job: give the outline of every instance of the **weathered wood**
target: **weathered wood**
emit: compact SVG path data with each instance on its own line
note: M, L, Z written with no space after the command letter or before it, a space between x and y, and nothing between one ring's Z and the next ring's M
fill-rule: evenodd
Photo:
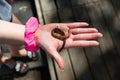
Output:
M43 0L45 1L41 0L40 1L41 7L42 9L44 22L47 23L59 22L58 17L58 16L55 4L54 0Z
M42 11L45 11L56 10L56 6L54 0L43 0L45 1L41 0L40 0Z
M58 10L60 8L71 7L71 1L69 0L55 0L57 5Z
M98 80L110 80L109 77L108 73L106 69L106 67L103 60L100 49L99 47L88 47L90 48L85 48L85 51L87 56L91 71L93 78L93 79Z
M73 16L72 9L69 7L65 7L63 8L59 8L58 10L60 18L60 21L63 22L74 22L74 17Z
M90 20L88 15L87 10L86 10L84 5L80 5L76 6L72 6L74 17L75 21L80 22L86 22L90 23Z
M57 8L59 17L61 22L73 22L74 20L72 9L71 2L70 0L56 0Z
M103 16L99 6L97 2L94 6L92 3L90 7L89 5L86 6L88 10L88 12L91 18L93 25L94 26L99 29L99 31L103 33L104 35L104 37L100 39L99 38L100 43L100 47L103 55L103 58L105 61L107 72L109 72L108 75L109 73L110 79L112 78L114 80L119 80L119 76L113 74L116 74L116 69L118 69L119 65L120 61L119 63L119 58L114 44L112 40L111 36L108 30L108 28L104 20L104 17L101 16Z
M107 77L108 76L107 73L104 62L102 59L101 55L101 51L100 51L99 47L88 47L90 48L85 48L85 50L87 58L89 64L88 69L86 68L87 71L89 69L89 65L90 67L91 71L90 69L92 75L95 80L108 80ZM91 25L92 25L90 20L90 18L87 11L85 7L85 5L80 5L82 6L77 6L73 7L73 9L75 16L76 20L79 21L83 22L83 21L87 22ZM87 4L89 4L88 2ZM95 5L94 7L96 7ZM94 26L90 26L92 27Z
M46 23L50 23L59 22L58 15L56 10L52 10L48 11L43 11L43 12L45 23L46 25Z
M117 21L120 21L120 20L115 12L115 11L112 5L105 1L100 1L100 6L104 16L105 16L105 20L109 29L110 32L115 45L112 49L118 48L117 49L118 52L116 52L113 54L112 55L110 54L113 59L114 59L114 63L112 59L112 62L110 59L109 62L111 61L112 65L112 67L111 65L112 71L109 73L111 74L111 78L115 80L119 80L120 79L120 75L119 77L118 72L120 71L119 66L120 68L120 57L119 59L120 53L120 49L119 51L120 45L120 41L119 43L120 39L119 37L118 37L120 33L120 31L119 33L120 27L119 29L120 23ZM104 8L105 5L106 8Z
M72 63L74 71L76 78L76 80L92 80L92 76L90 70L89 65L88 61L89 62L87 59L86 55L83 48L76 48L74 49L75 48L69 50ZM84 7L84 5L79 5L73 6L73 3L72 6L73 12L75 20L75 21L84 22L89 22L89 18L87 13Z
M68 80L75 80L75 77L73 71L72 66L69 55L66 49L64 49L61 53L60 51L60 55L61 55L63 59L65 64L65 68L64 71L61 71L58 66L56 63L55 65L56 72L57 74L56 73L58 80L65 80L63 79Z
M44 24L42 12L41 5L39 0L35 0L35 5L38 17L38 19L41 25L42 24L43 25Z
M71 61L71 62L73 69L73 71L75 75L75 80L93 80L91 75L88 62L84 51L82 48L73 48L69 49L69 51L70 55L69 53Z
M51 55L47 55L47 59L49 71L51 80L57 80L56 71L54 65L55 67L54 63L54 60L49 56Z
M72 5L74 6L78 5L89 4L89 3L99 1L97 0L72 0Z
M106 22L108 25L108 27L110 31L115 44L117 49L119 53L118 53L120 57L120 48L119 50L120 46L120 41L119 43L120 39L119 37L118 37L120 33L120 27L119 29L120 23L120 19L118 15L119 15L118 11L115 11L114 7L111 2L109 2L107 1L109 0L105 1L100 0L99 3L100 1L100 5L103 13L105 17ZM119 4L119 1L118 2Z
M120 1L118 0L108 0L108 3L109 1L112 5L114 9L116 14L119 18L120 20L120 12L119 14L120 6Z
M87 56L91 71L92 75L95 80L110 80L108 73L106 69L106 65L104 63L103 56L102 58L102 53L99 47L87 47L89 48L85 48L85 51ZM90 8L88 8L87 7L87 11L89 15L89 19L92 20L90 22L91 26L89 27L94 27L99 29L99 28L95 26L99 25L99 21L97 25L96 20L95 22L93 21L98 19L96 18L92 18L90 14L91 13L97 14L95 13L97 13L96 10L98 10L99 6L97 6L97 5L93 3L93 4L92 6L91 3L84 5ZM105 17L103 16L101 15L101 17ZM98 3L97 1L96 3ZM90 9L90 12L89 10Z

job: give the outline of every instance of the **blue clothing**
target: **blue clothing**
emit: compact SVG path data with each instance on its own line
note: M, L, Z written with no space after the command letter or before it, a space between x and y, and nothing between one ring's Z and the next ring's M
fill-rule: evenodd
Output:
M12 7L8 4L6 0L0 0L0 18L1 20L10 21L11 19L12 11Z

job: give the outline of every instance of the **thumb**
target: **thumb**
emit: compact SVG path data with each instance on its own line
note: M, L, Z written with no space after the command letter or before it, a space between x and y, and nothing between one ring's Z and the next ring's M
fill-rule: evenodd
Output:
M58 65L61 70L64 70L64 61L62 57L60 55L56 50L52 50L51 53L50 53L53 58L54 58Z

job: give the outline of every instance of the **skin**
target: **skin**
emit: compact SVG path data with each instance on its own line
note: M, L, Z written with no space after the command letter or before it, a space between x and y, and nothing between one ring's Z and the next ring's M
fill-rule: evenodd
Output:
M63 70L64 70L64 61L63 59L58 52L61 47L62 47L63 41L58 39L51 35L51 32L54 31L54 30L58 25L59 24L59 29L64 32L64 34L66 34L67 36L69 30L71 32L69 36L66 40L66 42L64 48L79 47L87 47L98 46L99 44L99 42L94 39L97 39L103 36L99 31L98 33L98 30L94 28L85 28L90 25L89 24L84 22L77 22L79 23L55 23L43 25L36 31L36 40L38 44L38 46L40 46L42 48L49 54L53 57L59 66L60 69ZM62 35L64 36L66 35L64 35Z
M51 35L52 30L54 30L59 24L59 29L63 31L65 35L63 37L67 40L65 40L66 42L64 48L79 47L87 47L98 46L99 44L100 43L95 40L96 39L101 38L103 35L100 33L99 33L97 29L93 28L85 28L90 25L89 24L84 22L79 22L75 23L55 23L43 25L40 26L43 26L38 29L37 30L35 34L35 38L36 42L40 48L44 49L47 53L51 55L51 57L53 57L59 66L59 67L62 71L64 68L64 63L63 58L59 55L58 50L62 47L63 41L55 38L56 34L55 36ZM0 43L5 43L17 45L24 44L24 37L25 25L21 25L4 22L0 21L0 25L2 25L0 30ZM68 33L69 30L71 32L69 36L70 37L65 38ZM7 0L11 3L14 1L12 0ZM60 35L59 38L61 38ZM9 35L10 34L12 35Z
M64 48L79 47L87 47L98 46L99 44L99 42L95 39L101 38L103 35L99 32L98 31L96 28L88 28L86 27L90 25L89 24L84 22L78 22L76 23L54 23L43 25L39 25L42 27L40 27L36 30L35 35L36 44L50 55L52 56L50 57L53 57L59 66L60 69L63 70L64 70L64 61L62 57L60 55L58 51L62 46L63 42L63 41L60 40L55 38L51 35L51 31L56 28L56 26L60 25L59 26L58 28L62 30L67 36L68 32L69 31L70 31L70 35L69 36L66 40L66 42ZM0 43L4 43L17 45L24 44L24 39L25 25L17 24L4 21L0 20Z

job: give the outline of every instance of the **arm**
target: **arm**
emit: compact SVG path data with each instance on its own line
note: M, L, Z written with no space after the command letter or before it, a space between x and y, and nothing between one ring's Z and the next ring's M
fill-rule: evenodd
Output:
M66 44L65 44L64 48L77 47L83 47L94 46L98 46L99 44L100 43L96 40L94 39L97 39L103 36L99 31L98 33L98 30L94 28L85 28L90 25L89 24L84 22L79 22L75 23L55 23L43 25L36 30L35 35L36 40L35 38L36 42L37 40L37 45L43 49L54 58L57 63L62 71L64 68L64 62L62 58L59 54L58 51L61 47L63 43L64 42L60 40L55 38L51 35L51 31L58 26L58 28L62 30L62 31L66 33L64 34L68 34L68 32L69 30L71 34L69 36L66 40ZM24 44L24 38L25 26L23 25L16 24L3 21L0 21L0 43L9 43L20 44Z
M24 42L24 38L25 26L23 25L12 23L0 20L0 43L4 43L13 44L23 44Z

